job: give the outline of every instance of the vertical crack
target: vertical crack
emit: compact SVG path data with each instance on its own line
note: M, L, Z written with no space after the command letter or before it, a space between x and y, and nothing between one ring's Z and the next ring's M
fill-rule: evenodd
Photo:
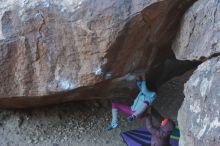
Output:
M216 9L214 11L214 24L216 24L216 18L217 12L219 5L219 0L217 2Z
M38 12L38 14L42 19L42 23L41 23L39 28L38 31L39 35L38 33L36 44L36 62L40 57L40 45L42 44L40 44L42 41L43 36L42 29L44 25L46 25L44 16L43 16L42 12Z
M189 35L189 39L187 44L186 47L187 49L189 46L189 44L193 33L195 29L196 25L195 22L196 24L197 15L194 15L193 13L193 26Z

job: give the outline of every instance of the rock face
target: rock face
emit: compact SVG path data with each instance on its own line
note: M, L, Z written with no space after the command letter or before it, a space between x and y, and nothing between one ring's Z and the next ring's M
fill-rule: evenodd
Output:
M219 42L220 36L219 32L220 28L219 24L220 20L220 5L218 0L199 0L188 10L183 19L180 30L173 44L172 48L174 51L177 58L181 60L201 60L205 62L200 65L193 74L190 79L185 85L184 93L185 95L185 99L179 112L178 117L179 125L181 132L180 146L220 146L220 57L218 57L220 52L220 44Z
M141 2L134 5L131 0L127 5L124 1L105 1L107 2L84 0L73 2L66 0L62 2L41 0L43 1L6 1L1 7L1 43L1 72L4 76L1 76L1 90L0 94L3 96L36 96L47 95L51 92L57 92L74 89L79 87L92 85L101 81L103 72L102 67L109 61L105 57L109 47L113 43L117 36L131 16L136 14L148 5L154 2Z
M114 79L139 69L148 68L156 66L167 57L171 55L170 44L176 33L179 21L182 15L185 11L195 0L166 0L162 1L158 0L86 0L79 0L75 1L65 0L61 1L51 0L30 0L28 1L6 0L0 2L0 74L0 107L29 107L62 102L77 99L103 98L108 96L113 98L116 89L123 89L127 83L120 80L113 82L105 79ZM128 95L130 90L126 90L127 92L123 95Z
M198 146L216 146L220 145L220 83L219 85L220 77L220 57L216 57L207 61L199 66L198 68L193 74L190 79L185 85L184 93L186 97L182 106L179 112L178 120L181 131L181 139L180 144L183 146L189 146L193 145Z
M215 54L220 52L220 42L219 44L220 38L220 27L219 23L220 19L220 2L217 0L199 0L191 7L185 15L182 22L180 31L179 31L175 40L173 44L172 48L175 53L177 59L184 60L197 60L210 57L211 56Z

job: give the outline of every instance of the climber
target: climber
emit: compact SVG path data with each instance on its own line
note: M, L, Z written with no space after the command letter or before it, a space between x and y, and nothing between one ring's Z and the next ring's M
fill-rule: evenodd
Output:
M156 96L156 93L148 89L146 81L145 74L141 74L143 75L138 76L137 81L137 86L139 87L140 91L133 103L133 104L131 107L127 105L120 103L116 102L112 102L112 119L111 123L107 126L107 130L111 130L119 127L118 120L118 110L120 110L123 112L127 113L128 117L127 120L130 122L136 119L136 118L140 118L144 116L144 113L149 106L151 105L154 100Z
M146 121L146 127L151 134L152 135L151 138L151 146L170 146L169 141L170 141L170 137L171 133L175 126L174 122L172 120L165 118L164 119L162 122L160 127L159 128L155 128L152 124L152 118L151 114L147 114Z

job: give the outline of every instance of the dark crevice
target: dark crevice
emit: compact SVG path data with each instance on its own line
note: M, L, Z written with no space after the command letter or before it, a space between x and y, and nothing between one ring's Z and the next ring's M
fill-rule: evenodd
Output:
M213 54L209 57L208 58L208 59L212 59L212 58L220 56L220 51L219 53L215 53Z
M204 62L213 58L220 56L220 51L219 53L215 53L208 57L202 56L198 59L202 62Z
M152 69L150 79L149 81L152 87L149 87L153 90L156 90L162 85L174 77L179 76L192 69L197 67L201 62L202 61L184 61L178 60L174 57L170 58L168 58L162 63L157 67Z

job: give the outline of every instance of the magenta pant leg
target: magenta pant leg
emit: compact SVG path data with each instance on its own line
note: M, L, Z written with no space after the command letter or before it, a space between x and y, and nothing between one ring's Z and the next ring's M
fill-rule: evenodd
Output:
M124 104L118 103L113 102L112 104L112 108L117 109L125 113L129 116L133 114L133 111L132 111L130 106Z

